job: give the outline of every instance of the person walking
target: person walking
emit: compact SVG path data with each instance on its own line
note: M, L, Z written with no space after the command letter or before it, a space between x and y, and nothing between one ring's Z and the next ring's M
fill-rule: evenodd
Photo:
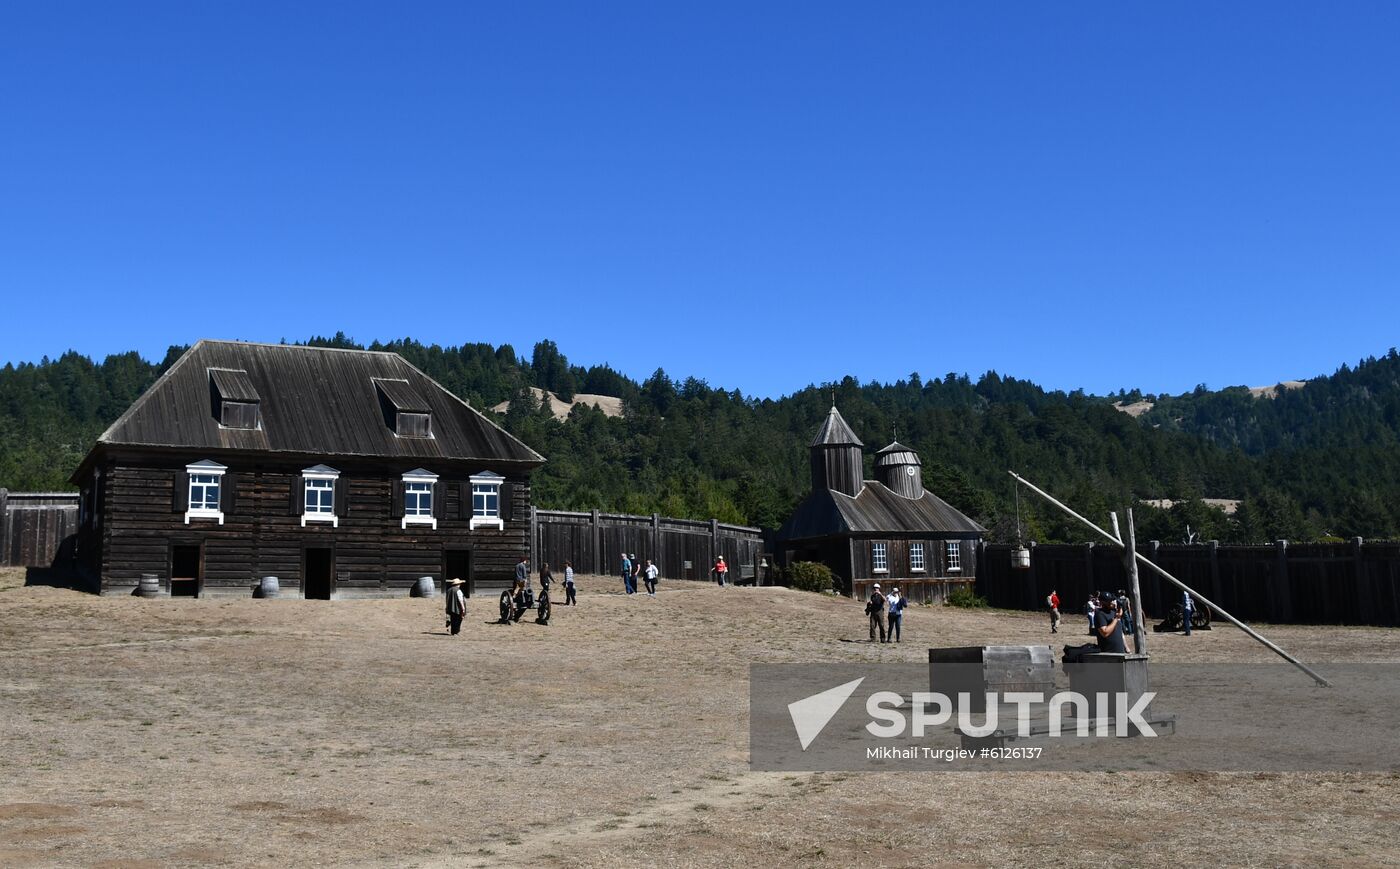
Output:
M1194 604L1191 596L1189 592L1183 592L1183 623L1184 635L1190 636L1192 632L1192 621L1194 610Z
M539 576L541 581L542 589L542 594L548 591L553 580L552 573L547 562L541 565Z
M908 602L901 593L899 588L895 587L887 597L888 621L888 637L897 643L901 641L902 618Z
M650 559L646 560L643 572L643 577L648 595L654 597L655 595L657 578L659 574L659 569Z
M869 616L869 638L872 643L876 640L877 630L880 642L885 644L888 627L886 610L888 603L879 583L874 583L865 611Z
M1116 602L1124 622L1124 631L1126 635L1131 637L1135 635L1135 622L1130 602L1125 590L1119 589L1117 595Z
M727 582L727 574L729 570L724 558L721 554L716 560L714 569L717 577L718 584L722 587L726 586Z
M450 635L457 635L460 631L461 624L465 613L466 600L461 588L465 583L460 577L448 580L446 594L446 614Z
M621 573L624 584L624 589L626 594L630 595L635 593L635 589L633 577L633 566L632 562L626 553L623 553L621 564Z
M1089 624L1089 635L1095 636L1095 618L1098 607L1097 599L1097 594L1090 596L1086 605L1085 612L1088 618Z
M574 571L570 562L566 561L564 569L564 580L566 596L565 606L576 606L576 591L574 577Z
M1060 600L1056 590L1053 588L1047 598L1047 604L1050 614L1052 633L1058 633L1058 625L1060 621Z
M632 581L631 586L634 593L638 592L643 573L643 565L642 560L638 558L637 554L633 553L630 557L632 564Z

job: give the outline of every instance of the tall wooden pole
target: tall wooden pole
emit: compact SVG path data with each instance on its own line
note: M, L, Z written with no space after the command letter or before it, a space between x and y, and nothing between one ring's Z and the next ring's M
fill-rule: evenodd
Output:
M1129 550L1136 561L1140 561L1157 574L1212 609L1234 625L1314 679L1317 684L1331 688L1331 683L1294 657L1207 598L1194 590L1162 568L1139 553ZM1123 542L1069 508L1047 493L1013 471L1008 471L1013 478L1072 516L1078 519L1111 541L1122 546Z
M1130 583L1135 631L1133 636L1135 652L1140 655L1147 655L1146 635L1141 598L1139 575L1136 557L1134 520L1132 508L1126 508L1126 534L1124 559Z

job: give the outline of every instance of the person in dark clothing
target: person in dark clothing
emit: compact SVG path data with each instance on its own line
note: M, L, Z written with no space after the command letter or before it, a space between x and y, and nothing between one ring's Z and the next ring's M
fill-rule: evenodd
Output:
M1127 653L1124 637L1122 618L1116 600L1113 595L1105 594L1100 599L1100 605L1095 615L1095 636L1100 652L1108 652Z
M878 630L879 642L884 643L888 642L887 599L881 590L880 583L874 583L865 611L869 617L869 637L871 642L875 642Z
M574 576L574 571L570 562L565 561L565 575L564 579L566 595L565 606L576 606L576 592Z
M460 631L461 624L465 613L465 598L461 590L465 582L459 578L453 578L447 582L446 597L446 615L451 635L457 635Z

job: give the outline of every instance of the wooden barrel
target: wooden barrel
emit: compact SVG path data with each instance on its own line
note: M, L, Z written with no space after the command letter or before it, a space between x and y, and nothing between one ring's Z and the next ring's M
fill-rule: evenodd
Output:
M155 598L160 596L160 584L159 575L152 573L143 573L140 578L137 590L138 596L145 598Z
M433 597L436 593L435 583L431 576L423 576L417 580L411 590L411 597Z
M279 580L277 576L266 576L261 579L257 589L256 597L265 599L275 598L279 596L280 590Z
M1029 549L1022 546L1018 546L1011 551L1011 565L1013 569L1024 570L1029 570L1031 558L1031 554Z

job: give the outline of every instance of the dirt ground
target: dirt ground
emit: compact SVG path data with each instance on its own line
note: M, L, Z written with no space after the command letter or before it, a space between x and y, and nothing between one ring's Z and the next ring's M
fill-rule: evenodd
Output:
M915 607L901 645L867 644L860 603L798 592L665 582L658 598L623 597L615 580L582 577L579 607L557 610L553 625L492 626L494 599L472 599L462 636L445 635L439 600L338 602L103 599L53 587L27 586L21 570L4 570L0 583L0 865L121 866L229 865L560 866L792 864L930 866L1400 865L1400 776L1373 774L959 773L753 773L747 767L747 669L750 662L925 661L928 646L1051 642L1043 616ZM1272 627L1266 633L1307 661L1400 661L1400 630ZM1154 661L1269 661L1271 654L1227 627L1193 636L1154 635Z

